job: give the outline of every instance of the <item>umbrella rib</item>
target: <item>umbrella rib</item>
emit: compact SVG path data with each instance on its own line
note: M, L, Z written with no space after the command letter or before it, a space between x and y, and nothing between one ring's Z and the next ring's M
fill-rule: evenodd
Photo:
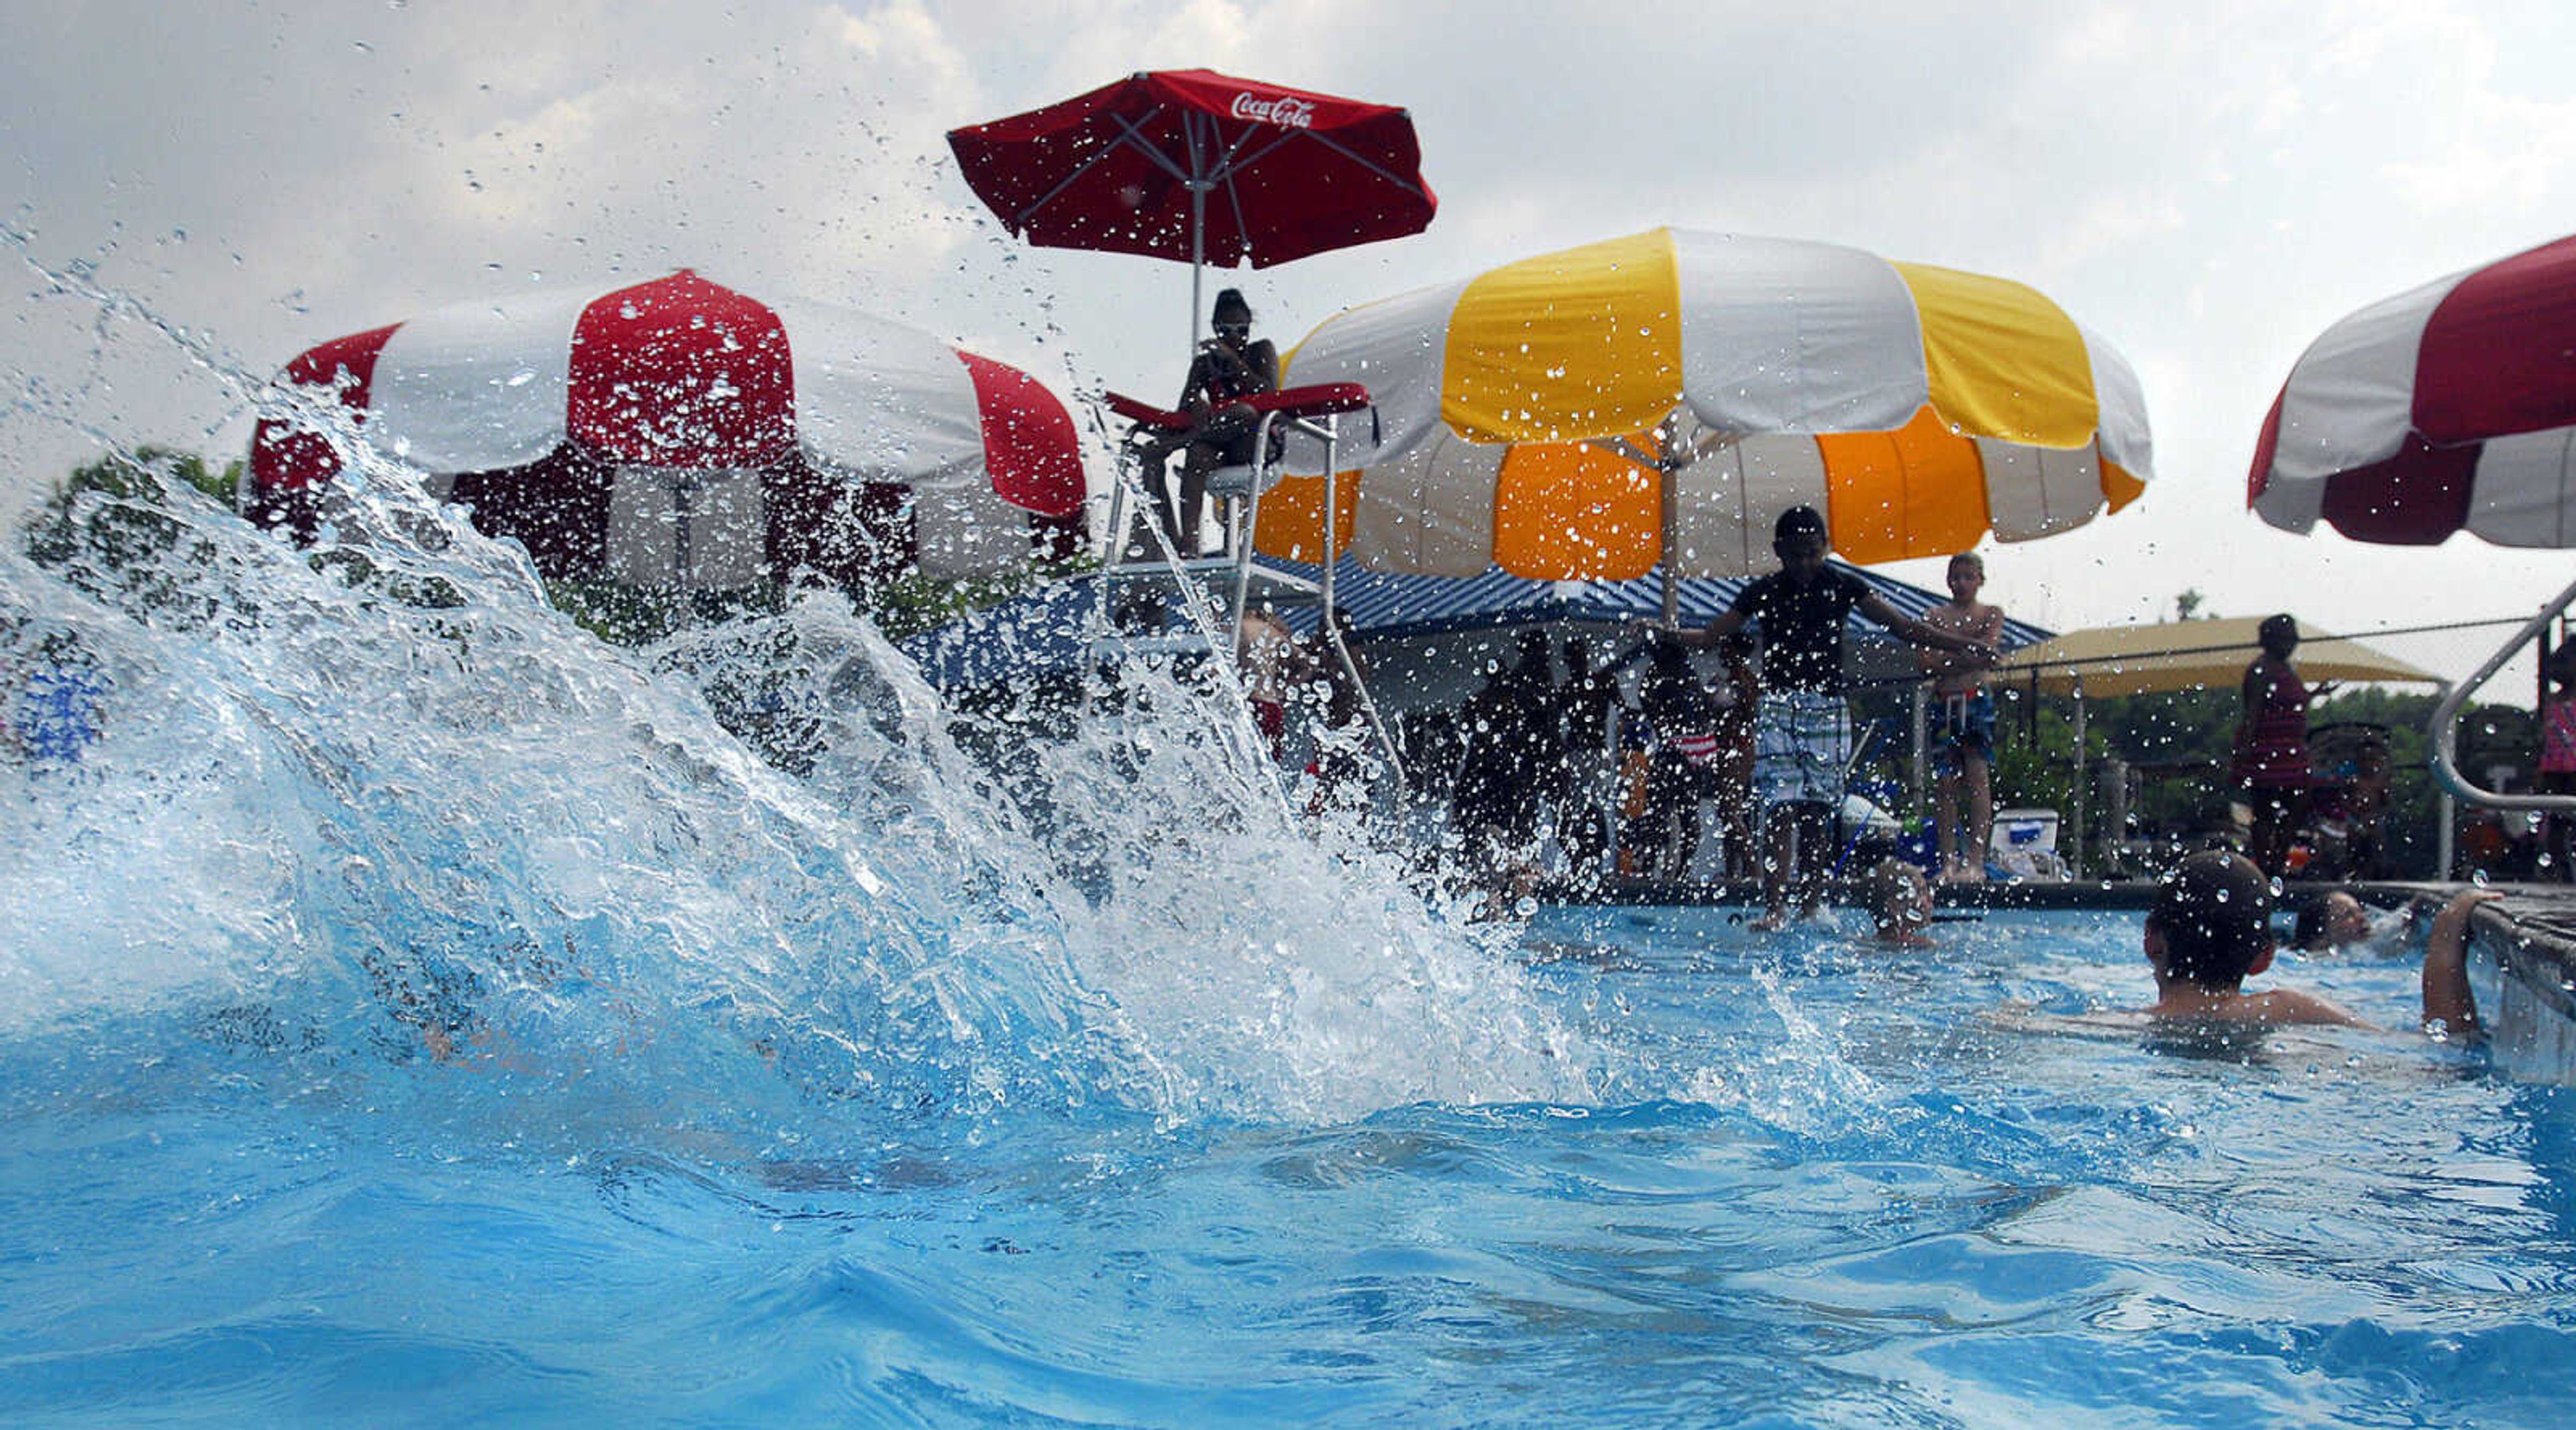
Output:
M1284 138L1265 147L1249 157L1240 157L1244 148L1255 136L1256 131L1248 125L1241 135L1225 145L1225 152L1210 164L1207 173L1212 182L1224 180L1235 168L1248 166L1277 146L1277 142L1284 142ZM1221 139L1223 134L1221 121L1210 118L1211 130Z
M1232 213L1235 232L1244 238L1243 248L1250 250L1249 236L1254 232L1249 216L1244 209L1241 193L1235 181L1236 173L1253 161L1248 158L1238 165L1235 159L1244 141L1250 139L1252 131L1247 129L1242 139L1229 147L1226 156L1210 169L1211 185L1221 185L1228 209Z
M1143 127L1161 113L1162 105L1131 121L1123 116L1112 116L1122 131L1112 145L1122 144L1135 148L1173 177L1186 183L1192 180L1193 174L1175 163L1167 152L1143 135ZM1184 114L1185 127L1188 116Z
M1594 449L1650 469L1660 469L1662 464L1656 456L1641 449L1625 436L1604 438L1589 438L1580 440L1578 445Z
M1718 452L1734 448L1744 441L1746 433L1717 429L1705 429L1690 444L1686 458L1680 465L1684 466Z
M1410 180L1357 152L1329 136L1311 131L1292 131L1281 135L1271 144L1241 162L1247 166L1263 157L1276 148L1300 138L1328 149L1355 165L1406 192L1420 196L1424 191L1418 181Z
M1201 115L1185 110L1182 114L1184 140L1188 147L1188 172L1180 176L1194 188L1212 183L1216 170L1205 161L1200 123Z
M1030 217L1055 200L1123 145L1139 148L1151 160L1186 181L1187 176L1180 173L1158 149L1138 136L1142 123L1150 120L1161 110L1158 106L1140 120L1131 122L1124 116L1111 116L1121 127L1121 133L1075 167L1047 193L1023 207L1011 225L1015 230L1025 228Z

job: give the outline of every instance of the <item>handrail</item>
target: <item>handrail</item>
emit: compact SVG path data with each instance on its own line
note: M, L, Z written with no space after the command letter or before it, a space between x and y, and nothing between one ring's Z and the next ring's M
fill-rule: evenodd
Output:
M1270 458L1270 435L1280 423L1321 439L1326 452L1325 549L1321 563L1319 632L1359 695L1362 709L1395 784L1397 807L1402 808L1409 786L1400 749L1334 620L1332 535L1337 504L1334 499L1336 424L1330 419L1374 407L1372 395L1363 384L1345 382L1304 385L1236 399L1260 415L1253 436L1253 479L1241 511L1228 511L1227 554L1235 566L1230 629L1239 633L1248 604L1263 472L1275 465ZM1126 473L1136 450L1128 445L1119 452L1119 479L1113 490L1111 509L1111 554L1103 569L1102 598L1093 618L1095 631L1106 631L1110 603L1108 592L1123 563L1128 502L1131 495L1151 499L1152 493L1132 489ZM1137 399L1104 390L1100 400L1116 414L1131 421L1137 429L1180 430L1191 425L1189 413L1156 408ZM1177 576L1195 553L1181 553L1160 541L1167 569ZM1097 664L1098 637L1094 637L1091 664Z
M2545 794L2508 794L2487 790L2469 781L2458 768L2456 754L2456 721L2469 696L2491 679L2525 645L2534 641L2552 621L2576 603L2576 584L2571 584L2529 621L2465 681L2444 694L2428 720L2428 734L2432 748L2429 763L2435 781L2453 797L2472 804L2495 809L2576 812L2576 796Z
M1367 388L1362 384L1343 382L1303 385L1227 399L1228 404L1239 404L1261 414L1275 413L1290 419L1343 414L1362 410L1374 404ZM1135 424L1166 431L1186 431L1195 422L1189 411L1163 408L1119 393L1104 391L1101 400L1113 413Z
M1359 695L1361 705L1397 785L1399 809L1409 788L1399 749L1334 621L1333 552L1337 506L1333 492L1337 462L1334 457L1339 429L1329 418L1373 405L1367 389L1359 384L1337 383L1286 389L1265 396L1292 399L1263 409L1254 441L1255 478L1244 509L1228 532L1239 562L1234 616L1239 630L1246 604L1263 483L1259 471L1271 465L1269 441L1274 422L1284 417L1292 428L1320 438L1325 450L1324 542L1319 564L1321 605L1317 625Z

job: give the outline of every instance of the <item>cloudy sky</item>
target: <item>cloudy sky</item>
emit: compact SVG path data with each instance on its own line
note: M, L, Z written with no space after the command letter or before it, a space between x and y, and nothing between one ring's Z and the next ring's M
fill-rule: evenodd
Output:
M1400 0L1144 4L1102 0L741 6L290 0L258 4L98 3L0 6L0 438L8 458L0 504L20 502L104 442L161 441L229 457L247 443L247 389L311 342L514 287L630 282L686 265L753 293L792 293L893 316L1029 369L1062 390L1172 388L1190 288L1182 266L1016 246L983 214L948 160L944 130L1063 98L1136 69L1197 66L1410 107L1442 211L1424 235L1239 276L1270 335L1293 339L1340 307L1531 254L1662 225L1824 239L2032 283L2127 353L2144 382L2157 443L2155 481L2139 505L2068 536L1992 551L1990 597L2057 628L2156 617L2189 587L2226 615L2294 608L2316 625L2356 631L2530 612L2576 570L2562 554L2510 554L2461 538L2440 550L2389 550L2270 531L2243 510L2256 427L2292 361L2321 328L2363 303L2576 230L2576 9L2559 0L2056 3L1405 4ZM2476 637L2392 639L2390 649L2456 675Z

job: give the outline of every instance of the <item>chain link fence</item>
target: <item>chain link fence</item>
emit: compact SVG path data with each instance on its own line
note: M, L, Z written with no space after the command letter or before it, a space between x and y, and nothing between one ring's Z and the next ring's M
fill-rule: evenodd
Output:
M2058 855L2082 877L2141 877L2194 849L2243 844L2251 814L2232 774L2233 741L2243 704L2237 680L2220 678L2195 688L2080 702L1998 680L1997 748L1992 770L1995 807L2052 814ZM2563 880L2569 867L2566 826L2518 812L2485 810L2447 802L2430 774L2428 721L2445 685L2360 684L2338 686L2310 708L2313 787L2290 860L2293 878L2378 880ZM2533 789L2537 773L2540 658L2525 648L2485 685L2457 723L2458 766L2472 781L2502 793ZM1917 682L1890 678L1861 683L1852 692L1856 719L1881 733L1861 775L1902 809L1909 832L1930 830L1935 785L1917 756ZM2508 616L2336 634L2448 681L2465 679L2529 618ZM2234 663L2234 652L2179 644L2215 663ZM2249 641L2241 652L2246 663L2259 653ZM2085 758L2075 755L2080 724Z

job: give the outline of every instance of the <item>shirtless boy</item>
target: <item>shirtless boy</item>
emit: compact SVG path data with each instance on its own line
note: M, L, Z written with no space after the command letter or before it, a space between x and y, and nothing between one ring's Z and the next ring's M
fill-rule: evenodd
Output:
M1935 817L1942 882L1982 882L1992 826L1991 765L1995 719L1994 700L1984 684L1987 664L1941 648L1923 648L1917 653L1921 667L1932 680L1931 754L1937 781ZM1952 556L1946 573L1951 600L1926 612L1922 620L1929 626L1993 649L2001 637L2005 613L1978 600L1985 577L1983 559L1972 552ZM1966 820L1964 832L1960 821L1964 796Z

